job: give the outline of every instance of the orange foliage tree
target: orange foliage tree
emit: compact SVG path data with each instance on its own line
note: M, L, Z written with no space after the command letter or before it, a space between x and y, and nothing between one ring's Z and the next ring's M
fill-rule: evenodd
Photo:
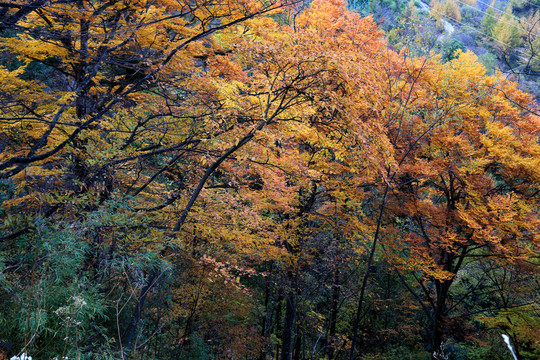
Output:
M44 230L71 235L85 250L73 269L93 279L83 285L74 280L74 288L109 305L99 325L85 323L94 333L81 341L89 348L97 333L121 354L190 357L203 348L217 358L264 358L273 344L282 360L297 359L308 348L333 356L348 345L353 358L371 264L377 260L378 241L382 240L386 260L399 271L410 270L418 277L423 294L415 294L431 319L431 350L439 352L447 324L449 291L458 273L473 256L494 255L502 262L519 263L538 251L539 122L531 98L500 77L487 77L470 53L442 65L438 59L413 59L389 49L374 21L347 10L345 0L316 0L305 10L295 1L37 1L0 6L1 27L13 31L0 38L3 65L0 69L0 178L11 187L2 201L2 256L9 259L8 283L32 289L31 295L44 288L36 278L56 280L55 274L44 276L51 250ZM75 293L45 305L28 302L28 310L26 336L17 338L18 345L37 350L55 341L57 325L40 326L40 313L59 308L72 310ZM361 294L352 333L349 325L337 327L344 272L357 267L359 260L367 260L363 282L348 281ZM330 272L332 306L323 311L308 302L311 282L324 268ZM266 286L263 330L258 332L255 316L263 282ZM21 250L16 239L36 239ZM18 264L22 252L35 254ZM318 338L311 335L308 326L317 329ZM74 331L68 326L64 340Z
M516 85L498 77L486 77L484 68L477 64L474 55L467 53L446 64L429 63L418 78L399 120L390 124L389 133L401 162L390 183L390 187L384 249L398 270L406 269L422 275L417 278L423 305L429 317L432 351L438 354L449 327L448 316L451 286L459 275L459 271L478 258L492 256L503 262L518 264L537 255L539 238L538 195L540 180L538 170L539 153L538 136L540 129L537 115L527 109L534 109L532 98L516 89Z

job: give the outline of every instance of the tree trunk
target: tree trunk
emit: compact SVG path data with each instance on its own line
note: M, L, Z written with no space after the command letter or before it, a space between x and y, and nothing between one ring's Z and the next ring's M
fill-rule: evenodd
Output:
M272 331L273 325L273 318L275 306L273 293L274 287L272 286L273 264L271 261L270 266L269 275L265 282L265 312L264 316L262 320L262 335L264 339L264 346L259 357L260 360L266 359L266 355L269 349L269 337Z
M297 324L296 329L296 336L294 349L293 354L293 360L299 360L301 359L302 341L303 328L300 319L298 319L296 323Z
M435 311L433 318L432 331L432 337L431 341L432 353L433 358L436 359L441 358L442 352L441 346L442 344L445 330L447 313L446 308L446 304L451 283L450 281L436 281L436 285L437 297Z
M361 315L361 311L363 303L366 288L374 256L376 249L382 223L383 216L389 190L389 185L387 184L385 188L381 205L378 218L377 225L367 264L366 269L362 283L357 309L355 320L353 326L353 335L349 357L349 360L353 360L355 353L355 349L358 338L358 330L360 323Z
M296 307L294 294L291 292L289 292L286 297L286 307L283 331L282 341L281 360L291 360L292 350L292 344L294 332L294 327L296 315Z
M125 348L129 348L133 346L133 341L137 332L138 323L140 320L145 300L147 296L150 289L154 286L156 277L156 271L152 270L149 275L147 279L146 285L142 288L141 293L138 299L127 330L126 329L124 344Z
M325 340L325 344L327 347L327 351L324 352L328 354L328 358L331 359L334 352L334 347L333 343L335 338L336 332L336 326L338 309L340 292L339 283L339 268L335 269L333 282L332 289L332 303L330 315L329 331Z
M281 319L282 309L283 297L281 293L280 294L277 303L276 318L275 323L276 321L276 338L281 340L282 336ZM276 345L276 353L275 360L278 360L280 355L280 347Z

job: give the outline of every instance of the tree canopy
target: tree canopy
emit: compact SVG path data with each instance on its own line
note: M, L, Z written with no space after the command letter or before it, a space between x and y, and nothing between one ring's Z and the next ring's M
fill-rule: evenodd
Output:
M374 20L349 10L344 0L285 1L233 0L55 1L28 0L0 4L0 358L27 353L35 358L128 359L331 359L406 358L508 358L500 333L506 333L522 359L538 357L538 249L540 237L540 115L534 98L500 73L489 75L473 53L458 51L443 61L440 55L413 56L406 46L398 51L390 45Z

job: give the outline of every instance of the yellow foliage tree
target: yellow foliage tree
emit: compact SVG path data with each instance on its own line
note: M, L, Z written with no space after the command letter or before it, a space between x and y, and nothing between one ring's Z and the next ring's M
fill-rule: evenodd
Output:
M456 1L451 0L447 0L442 4L441 8L442 12L447 16L457 22L461 22L461 13L459 5Z

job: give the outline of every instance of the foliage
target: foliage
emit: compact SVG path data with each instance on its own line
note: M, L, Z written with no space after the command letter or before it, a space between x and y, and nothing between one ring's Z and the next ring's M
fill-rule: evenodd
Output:
M441 9L444 14L458 22L462 21L461 20L461 14L460 9L458 3L452 0L446 0L442 5L442 9Z
M486 353L486 340L498 330L509 331L523 357L537 355L533 338L538 329L538 301L526 279L534 275L539 243L540 124L535 100L499 73L491 76L457 39L443 43L444 56L433 55L430 36L406 28L422 21L410 3L369 2L369 10L381 20L390 5L403 17L391 48L375 20L349 10L344 0L314 0L307 8L299 1L157 1L53 1L0 5L1 36L0 103L0 349L11 356L25 352L39 358L205 359L326 358L400 358L406 353L421 359L432 354L475 357ZM447 0L440 11L458 20L460 8ZM400 37L409 31L415 40L412 47ZM479 297L476 287L499 292ZM502 37L507 31L497 24L493 30Z
M512 6L506 6L505 13L501 16L496 24L493 28L493 34L494 38L498 41L498 46L505 50L518 47L521 43L521 35L518 22L515 19L512 14Z
M460 52L464 52L466 50L464 45L461 41L453 39L451 39L443 43L443 52L442 61L446 62L454 59L458 57L459 57Z
M482 20L482 27L484 28L487 35L492 36L494 32L495 27L497 23L497 19L495 16L495 12L493 6L489 6Z

